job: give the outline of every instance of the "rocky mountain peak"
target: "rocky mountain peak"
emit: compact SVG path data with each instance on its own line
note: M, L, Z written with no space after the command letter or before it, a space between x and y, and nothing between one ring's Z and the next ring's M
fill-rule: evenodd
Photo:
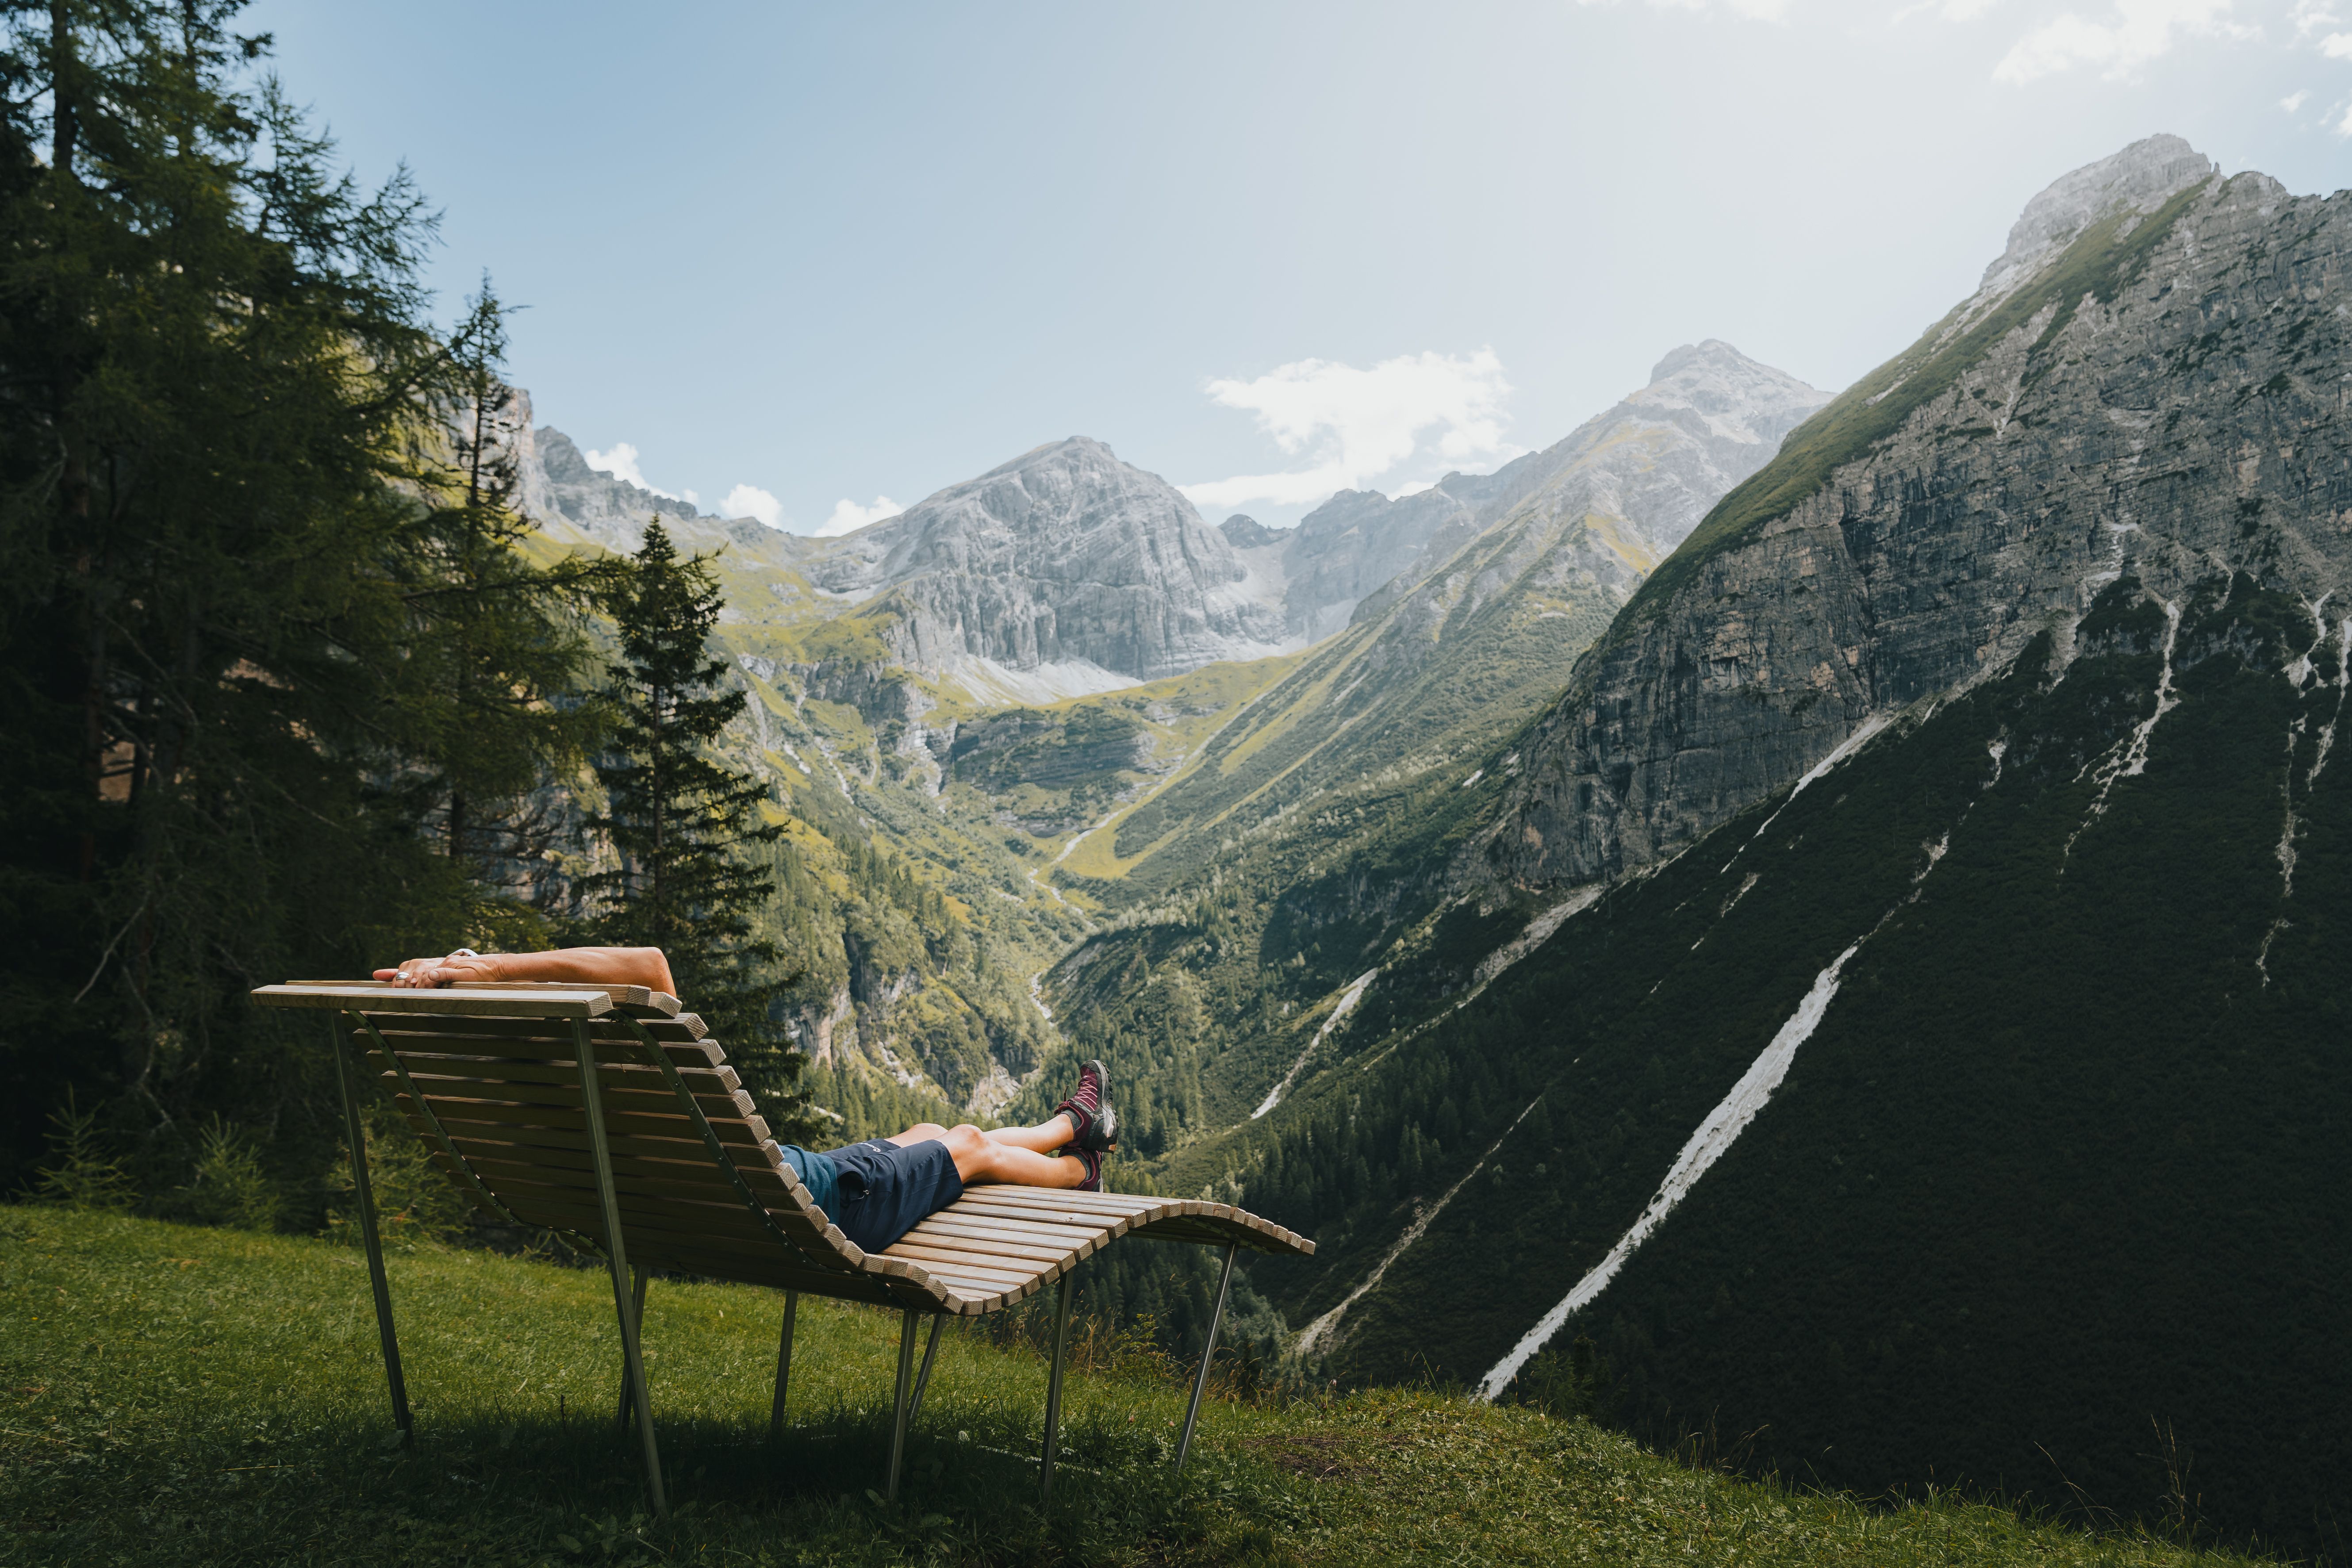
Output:
M2027 203L2010 232L2005 251L1986 268L1979 296L2007 292L2093 224L2120 205L2151 213L2175 195L2217 173L2214 163L2179 136L2158 133L2061 176Z
M1651 418L1670 418L1682 411L1697 416L1708 436L1744 444L1777 444L1791 426L1827 399L1827 395L1789 374L1750 359L1728 342L1710 339L1676 348L1664 356L1653 370L1649 384L1627 395L1625 405Z
M1585 882L1656 863L1913 704L1993 676L2044 635L2063 668L2092 603L2116 583L2177 615L2196 595L2225 595L2232 568L2317 606L2341 592L2351 566L2333 503L2310 504L2345 468L2347 437L2332 377L2343 352L2351 199L2287 196L2261 175L2215 181L2210 163L2169 137L2150 139L2059 180L2029 205L1989 283L1944 325L1844 394L1756 486L1728 498L1697 539L1651 576L1528 744L1528 772L1490 839L1490 868L1525 884ZM2163 219L2099 230L2102 217L2161 209Z
M1218 529L1237 550L1257 549L1284 542L1286 531L1269 528L1245 514L1235 513L1224 520Z
M949 486L894 517L825 543L803 567L811 584L830 594L860 599L891 588L910 610L898 652L910 667L948 674L976 661L1022 675L1044 670L1074 691L1181 673L1215 659L1255 658L1272 651L1285 637L1278 613L1252 596L1251 575L1224 533L1207 525L1186 499L1163 479L1119 460L1108 446L1087 437L1073 437L1038 447L970 480Z

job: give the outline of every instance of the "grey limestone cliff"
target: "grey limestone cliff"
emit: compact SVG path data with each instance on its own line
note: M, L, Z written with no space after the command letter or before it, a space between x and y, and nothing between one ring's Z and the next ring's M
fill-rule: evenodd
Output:
M2342 614L2352 573L2352 430L2345 412L2352 195L2296 198L2260 174L2224 178L2178 138L2158 136L2063 178L2029 205L1980 289L1920 341L1793 433L1774 462L1728 496L1629 604L1531 738L1515 793L1458 872L1534 886L1583 883L1654 865L1906 708L2005 668L2039 632L2053 634L2063 668L2084 609L2102 588L2127 578L2174 615L2191 589L2240 572L2302 596L2315 616Z
M1074 437L1034 449L971 480L945 489L893 518L821 545L800 568L813 584L848 604L889 594L903 612L890 634L902 662L929 673L949 673L976 659L1013 672L1039 672L1086 690L1087 680L1148 680L1192 669L1215 659L1260 658L1286 643L1280 614L1254 595L1251 574L1224 533L1205 524L1187 499L1161 479L1122 462L1100 441Z

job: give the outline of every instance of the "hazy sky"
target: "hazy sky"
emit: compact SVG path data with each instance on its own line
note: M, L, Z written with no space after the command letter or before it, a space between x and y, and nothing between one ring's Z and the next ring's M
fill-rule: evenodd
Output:
M486 268L520 316L511 368L546 422L654 486L804 532L838 530L1074 433L1186 487L1213 522L1236 509L1280 525L1341 485L1391 492L1549 443L1633 387L1668 348L1709 335L1832 390L1889 356L1972 289L2022 203L2058 174L2158 130L2181 134L2231 172L2259 168L2303 193L2352 184L2352 0L1628 0L1542 4L828 5L267 1L244 24L275 30L279 71L369 179L404 159L446 216L435 276L447 316Z

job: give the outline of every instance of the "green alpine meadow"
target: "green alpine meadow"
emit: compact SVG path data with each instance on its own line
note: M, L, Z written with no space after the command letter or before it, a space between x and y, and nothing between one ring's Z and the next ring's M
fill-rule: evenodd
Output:
M719 5L691 17L169 0L44 0L0 8L0 1563L2345 1564L2352 1535L2352 192L2308 194L2352 122L2317 85L2352 49L2320 7L1725 5L1090 15L1026 0L985 27L945 6L881 17ZM888 1241L853 1245L808 1159L894 1137L994 1151L1062 1114L1092 1209L977 1164ZM677 995L424 989L396 1048L364 984L418 962L658 948ZM619 1237L689 1204L740 1257ZM917 1314L945 1324L907 1404ZM2197 137L2112 129L2167 103Z

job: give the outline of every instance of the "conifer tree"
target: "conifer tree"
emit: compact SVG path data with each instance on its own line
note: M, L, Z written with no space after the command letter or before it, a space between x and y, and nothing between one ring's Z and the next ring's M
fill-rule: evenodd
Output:
M586 613L616 579L614 564L572 553L543 564L525 552L537 528L518 508L519 395L502 378L506 310L486 279L450 341L451 385L443 423L450 433L416 551L405 560L404 594L417 623L413 657L419 664L405 712L419 765L412 780L418 811L436 828L445 851L477 890L467 934L518 942L525 933L497 931L520 910L491 895L542 864L541 851L567 827L561 792L533 790L577 766L602 733L607 709L583 691L598 661L586 631Z
M618 861L613 868L583 879L583 893L607 906L592 929L604 942L663 948L686 1004L703 1016L775 1110L792 1120L805 1101L792 1089L803 1060L772 1017L772 1002L794 977L781 973L782 947L758 929L758 916L773 896L772 874L752 847L773 845L784 831L761 816L770 787L716 756L710 748L747 707L743 691L722 684L729 665L709 645L724 600L707 556L681 558L657 516L649 525L627 575L606 601L619 631L620 657L609 665L616 721L610 746L594 763L608 805L590 824L609 837Z
M439 626L469 600L492 620L506 564L484 542L481 574L449 571L480 511L450 507L450 419L494 343L436 331L417 273L435 220L404 173L362 190L266 73L267 37L237 37L230 0L0 1L0 1187L20 1184L45 1112L76 1089L150 1194L184 1182L211 1116L276 1129L266 1161L307 1192L335 1146L316 1033L249 1009L247 988L296 975L362 973L386 954L425 950L467 924L467 868L436 853L412 779L467 771L435 706L451 688ZM561 659L538 665L530 697L560 709Z

